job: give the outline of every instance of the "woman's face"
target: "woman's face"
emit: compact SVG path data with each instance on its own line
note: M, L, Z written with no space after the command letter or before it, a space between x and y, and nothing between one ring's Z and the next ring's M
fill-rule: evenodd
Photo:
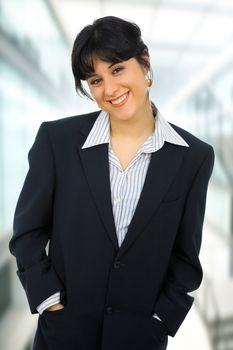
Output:
M148 103L147 92L147 88L145 76L148 70L148 69L139 64L137 60L134 58L115 64L103 61L97 58L93 59L94 65L94 75L86 79L90 92L97 103L99 108L109 113L111 117L123 120L139 117L145 110L146 103Z

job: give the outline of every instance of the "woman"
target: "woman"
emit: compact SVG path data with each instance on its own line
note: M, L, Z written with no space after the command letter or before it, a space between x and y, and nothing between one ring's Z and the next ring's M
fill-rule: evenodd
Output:
M14 234L10 242L10 252L16 256L18 268L17 273L26 292L31 312L40 314L33 350L163 350L167 348L168 336L174 336L192 305L194 299L188 293L198 288L202 279L202 270L198 256L200 248L207 189L214 162L214 152L212 147L178 126L167 122L157 110L149 97L149 88L152 83L148 47L142 42L140 28L135 24L116 17L108 16L99 19L84 28L75 39L72 54L72 66L77 92L93 99L101 109L95 112L54 121L42 123L29 154L30 168L17 204L14 221ZM86 81L89 93L84 88L81 81ZM45 249L50 241L48 255Z

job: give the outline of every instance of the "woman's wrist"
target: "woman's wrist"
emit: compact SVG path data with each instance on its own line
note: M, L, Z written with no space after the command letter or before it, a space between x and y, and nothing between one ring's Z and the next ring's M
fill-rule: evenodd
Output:
M64 308L64 305L60 303L56 304L55 304L47 308L45 311L56 311Z

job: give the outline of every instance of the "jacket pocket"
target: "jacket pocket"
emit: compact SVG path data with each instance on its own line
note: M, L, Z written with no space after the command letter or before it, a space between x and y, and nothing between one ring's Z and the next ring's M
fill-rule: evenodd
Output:
M166 196L166 198L162 200L160 204L174 204L182 199L182 196L168 198L170 197Z

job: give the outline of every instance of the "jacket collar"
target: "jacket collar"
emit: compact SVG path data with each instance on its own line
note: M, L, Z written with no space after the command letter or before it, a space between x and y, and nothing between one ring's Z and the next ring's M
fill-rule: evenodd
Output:
M155 121L155 130L152 135L152 145L151 152L154 152L158 150L163 147L165 141L174 144L182 146L189 147L187 143L174 129L165 119L157 109ZM81 149L87 148L106 143L109 144L110 140L110 126L109 115L106 111L101 111L96 120L91 130L88 135L86 140Z

